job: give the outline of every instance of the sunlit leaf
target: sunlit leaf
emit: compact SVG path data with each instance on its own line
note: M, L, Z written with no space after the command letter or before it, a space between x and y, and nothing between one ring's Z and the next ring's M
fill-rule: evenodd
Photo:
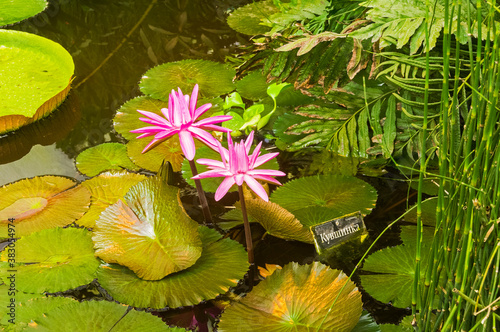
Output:
M42 176L29 179L25 179L0 187L0 237L7 237L9 224L14 225L15 229L11 226L11 234L13 231L15 237L23 236L39 230L60 226L66 226L82 216L88 209L90 202L90 192L82 186L76 186L76 182L69 178L54 176Z
M0 101L0 133L16 129L23 125L37 120L49 114L64 100L70 88L70 83L74 70L74 64L71 56L62 46L50 40L33 34L12 30L0 30L0 83L0 93L2 97Z
M255 35L265 33L272 29L261 24L262 20L268 20L270 15L279 11L277 7L273 5L273 0L265 0L267 1L254 2L238 8L234 11L231 14L227 19L227 23L231 28L240 33L248 35Z
M157 99L168 101L168 97L172 89L177 90L179 88L186 94L190 95L195 85L199 85L199 97L215 97L232 91L234 87L232 80L235 75L235 70L223 64L206 60L183 60L181 61L167 63L154 67L145 73L140 83L140 88L143 93Z
M320 331L351 331L357 323L362 312L361 295L353 282L347 280L347 276L340 271L331 269L317 261L312 264L302 266L296 263L287 264L281 270L277 270L254 288L247 296L224 311L218 325L218 331L222 332L229 331L274 331L279 332L303 330ZM338 298L337 296L346 282L348 283ZM336 303L331 307L336 298Z
M130 187L147 178L144 175L126 172L127 171L111 171L102 173L98 176L83 182L82 186L86 187L91 193L91 204L89 209L86 214L75 222L79 225L92 228L102 212L110 205L114 204L118 199L123 197L127 193Z
M140 139L134 139L127 143L127 153L131 160L138 166L156 173L164 161L170 161L174 171L180 171L183 160L185 159L181 147L178 136L176 135L159 144L154 148L145 153L141 153L148 144L149 144L151 139L146 138ZM195 139L195 146L202 146L202 143Z
M217 232L201 225L199 231L203 245L202 255L193 266L189 268L156 281L149 281L138 278L132 271L125 267L116 264L102 265L98 271L98 281L114 299L122 303L137 307L158 309L168 307L173 308L197 304L204 300L212 299L227 291L230 287L234 287L248 270L247 253L239 243L227 238L223 240Z
M293 180L278 188L271 195L271 200L284 208L294 214L301 223L307 227L348 214L361 210L362 215L367 215L374 207L376 202L377 196L376 190L369 184L353 176L327 175L317 175Z
M6 25L15 23L31 17L41 12L46 8L48 4L46 0L0 0L0 7L2 10L0 20L0 26L4 26Z
M95 272L99 265L99 260L95 258L90 232L84 229L69 228L65 229L59 228L51 228L26 236L15 242L16 265L16 289L25 292L34 293L51 292L51 293L64 291L88 284L95 278ZM4 251L1 256L0 274L3 281L8 282L9 271L12 267L8 261L8 251Z
M137 166L131 161L127 155L127 149L125 145L118 143L104 143L85 150L78 155L76 159L76 165L79 171L84 174L91 177L96 175L106 170L123 170L121 169L138 170Z
M159 280L169 274L183 270L193 265L201 255L202 245L198 232L198 224L190 218L185 212L180 201L178 188L167 184L154 178L150 178L139 183L131 188L123 200L119 199L116 203L108 207L100 216L95 225L93 239L96 250L96 255L109 263L117 263L128 267L132 270L141 278L147 280Z

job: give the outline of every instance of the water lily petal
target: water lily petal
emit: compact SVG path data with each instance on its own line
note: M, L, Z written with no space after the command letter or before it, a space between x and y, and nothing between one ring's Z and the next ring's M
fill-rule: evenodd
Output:
M189 110L190 110L191 119L194 120L196 119L195 115L197 99L198 99L198 94L199 88L198 84L195 84L195 85L192 92L190 102L190 106Z
M235 181L238 186L241 186L243 183L245 178L245 174L236 174L234 177Z
M267 202L269 201L267 193L261 184L256 181L253 177L249 175L244 175L244 180L250 188L251 189L260 197L265 201Z
M221 115L219 116L215 116L203 119L195 123L195 125L199 127L202 126L218 123L230 120L232 119L232 116Z
M287 174L283 172L278 170L264 169L255 169L247 172L247 174L252 175L256 175L275 176L284 176Z
M153 139L143 150L142 153L144 153L151 149L158 141L161 141L157 139Z
M212 107L212 104L210 103L206 103L208 104L205 104L196 109L194 114L193 121L194 121L208 110Z
M219 186L215 194L215 200L218 201L222 198L235 183L235 179L234 181L233 177L226 177Z
M262 142L259 142L259 143L254 150L252 154L249 158L249 168L253 168L255 166L253 166L258 157L260 153L261 145L262 147Z
M264 155L258 157L255 162L253 166L254 168L259 166L276 157L276 156L280 154L277 152L275 153L271 153Z
M180 132L179 130L179 141L180 139L181 148L183 152L185 157L189 160L193 160L195 155L195 150L196 150L193 138L190 132L185 130L181 130Z
M171 136L172 136L178 132L178 130L177 129L174 129L170 130L165 130L155 135L155 139L159 139L158 140L167 138Z
M277 185L281 185L281 183L277 180L269 176L261 175L252 175L255 179L270 183L276 184Z
M145 120L148 120L150 124L151 122L151 120L152 120L157 123L151 123L153 124L158 124L171 126L171 125L168 120L152 112L147 111L137 110L139 113L149 118L149 119L140 118L141 121L146 122Z
M196 162L201 165L204 165L212 167L216 167L220 168L225 169L225 165L222 161L212 160L213 159L199 158L201 159L197 159Z
M253 142L254 136L254 131L252 131L248 136L245 142L246 152L248 156L250 149Z
M215 177L225 177L229 176L232 177L232 173L226 170L222 169L217 169L215 170L211 170L204 172L192 177L192 179L201 179Z
M132 133L149 133L151 132L153 134L157 132L165 130L164 129L164 128L157 126L151 126L147 127L144 127L137 129L129 131Z
M217 131L221 132L230 133L231 131L231 129L222 127L221 126L211 125L203 125L205 126L200 126L201 129L213 131Z
M190 126L190 127L186 129L191 132L194 136L194 137L198 139L210 147L215 150L218 150L218 146L220 145L220 142L211 135L211 134L204 130L196 127L194 126Z

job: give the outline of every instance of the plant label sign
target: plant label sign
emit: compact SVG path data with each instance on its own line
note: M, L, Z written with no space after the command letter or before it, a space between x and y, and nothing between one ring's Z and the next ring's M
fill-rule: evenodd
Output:
M358 210L358 212L328 221L311 227L311 229L314 239L317 252L321 254L324 251L340 244L361 236L367 231L361 214Z

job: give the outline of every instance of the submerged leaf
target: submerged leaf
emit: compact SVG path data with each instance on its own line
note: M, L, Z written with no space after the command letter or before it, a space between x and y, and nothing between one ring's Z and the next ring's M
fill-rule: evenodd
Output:
M75 181L69 178L49 175L21 180L4 186L0 188L0 237L7 237L9 232L8 225L15 225L15 231L12 226L9 226L14 233L14 237L19 237L44 229L61 226L61 227L70 224L83 215L88 209L90 201L90 192L82 186L76 186Z
M76 166L80 172L90 177L95 176L106 170L121 170L126 169L133 170L137 170L138 168L129 158L127 155L127 149L125 145L118 143L104 143L85 150L78 155L76 159Z
M222 315L217 330L221 332L242 331L263 331L290 332L299 330L330 331L351 331L357 323L362 312L361 295L354 283L348 280L346 275L340 271L331 269L317 261L312 264L302 266L296 263L287 264L281 270L277 270L258 285L242 300L226 309ZM346 282L346 287L340 292Z
M193 265L200 256L202 248L198 232L198 224L189 218L185 212L180 202L178 187L170 186L156 179L147 179L131 188L123 200L119 200L104 211L96 222L93 238L96 250L96 255L109 263L117 263L128 267L132 270L141 278L147 280L159 280L169 274L183 270Z
M227 238L223 239L217 232L206 227L200 225L199 232L203 246L202 254L195 264L189 268L156 281L149 281L138 278L132 271L125 267L117 264L101 265L98 271L98 279L103 288L117 301L136 307L158 309L168 307L173 308L197 304L204 300L212 299L228 291L229 287L234 287L248 270L247 254L243 247L237 242Z

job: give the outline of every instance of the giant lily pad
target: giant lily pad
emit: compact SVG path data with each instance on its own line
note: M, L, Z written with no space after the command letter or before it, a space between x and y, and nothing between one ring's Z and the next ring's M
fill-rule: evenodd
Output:
M220 233L200 225L199 232L203 246L202 254L195 264L189 268L167 276L159 281L149 281L141 279L126 267L115 264L102 264L98 271L98 281L115 300L135 307L159 309L167 307L173 308L197 304L204 300L212 299L223 293L227 292L229 288L235 286L248 270L247 254L243 247L237 242L227 238L222 239Z
M105 332L111 331L124 332L146 331L151 332L161 331L170 332L185 332L185 330L180 328L170 328L164 324L159 317L154 316L150 313L133 310L128 312L127 306L121 305L113 302L101 301L85 301L81 303L71 303L49 311L42 317L36 320L36 323L30 325L29 331L33 330L40 331L82 331Z
M277 204L270 202L266 202L261 199L250 199L245 200L248 217L250 222L258 222L265 228L268 234L288 240L295 240L308 243L314 243L312 235L308 228L304 227L294 215ZM224 219L229 219L241 221L243 224L243 218L241 210L238 205L238 208L227 213Z
M102 173L98 176L83 182L82 186L86 187L91 193L91 204L89 209L85 215L76 221L78 225L92 228L102 212L109 206L115 203L127 193L130 188L146 178L144 175L122 171L111 171Z
M183 270L193 265L201 255L202 247L198 232L198 224L187 216L180 202L178 187L170 186L154 178L152 178L141 182L131 188L123 200L119 200L104 211L96 222L93 239L96 250L96 255L109 263L117 263L128 267L132 270L141 278L147 280L159 280L169 274Z
M32 17L41 12L46 8L48 4L46 0L0 0L0 7L2 10L0 18L0 26L4 26L10 24L16 23L28 18Z
M288 182L284 185L272 193L271 200L291 212L306 226L310 226L348 214L359 211L364 215L368 215L375 205L377 197L376 190L369 184L353 176L325 175L319 175L317 176L305 177Z
M215 97L232 91L234 87L232 80L235 75L235 70L223 64L206 60L183 60L181 61L167 63L157 66L147 71L142 78L140 84L140 88L143 93L157 99L167 101L171 90L181 88L184 94L190 94L196 84L199 84L199 97Z
M11 30L0 30L0 83L0 94L2 98L0 102L0 133L10 131L46 116L58 106L65 98L70 88L70 83L74 70L74 63L68 52L60 45L43 37L23 32Z
M236 31L243 34L250 35L264 34L270 30L270 28L261 24L262 20L267 20L269 16L279 11L279 9L274 5L272 0L265 0L267 1L254 2L238 8L228 17L227 22L230 27Z
M95 277L95 272L100 262L94 257L93 245L90 232L84 229L69 228L65 229L59 228L51 228L26 236L15 242L16 265L16 289L29 293L58 292L69 290L90 283ZM9 270L14 267L8 261L8 251L4 251L1 256L0 271L3 282L8 282Z
M15 226L15 237L23 236L39 230L60 226L65 226L73 222L84 214L88 209L90 201L90 194L88 190L80 185L75 187L76 183L73 180L68 178L55 176L42 176L18 181L4 186L0 188L0 237L7 237L9 224Z
M383 249L372 254L365 260L362 271L374 273L369 275L360 275L361 283L364 289L372 296L378 300L385 303L392 302L393 306L405 308L411 304L411 299L412 285L415 273L416 241L416 227L410 226L403 227L402 235L403 245ZM428 263L428 252L433 236L433 229L424 228L421 259L422 272ZM424 281L425 275L421 272L421 280Z
M79 154L76 159L76 165L79 171L84 174L91 177L96 175L106 170L121 170L126 169L133 170L137 170L138 168L129 158L127 155L127 149L125 145L118 143L105 143L87 149Z
M218 332L247 331L274 331L278 332L297 331L351 331L357 324L362 312L362 306L361 295L354 283L348 280L346 275L340 271L331 269L317 261L312 264L302 266L297 263L291 263L276 271L259 284L239 303L232 305L222 314L218 328ZM347 281L347 284L341 293L342 288Z

